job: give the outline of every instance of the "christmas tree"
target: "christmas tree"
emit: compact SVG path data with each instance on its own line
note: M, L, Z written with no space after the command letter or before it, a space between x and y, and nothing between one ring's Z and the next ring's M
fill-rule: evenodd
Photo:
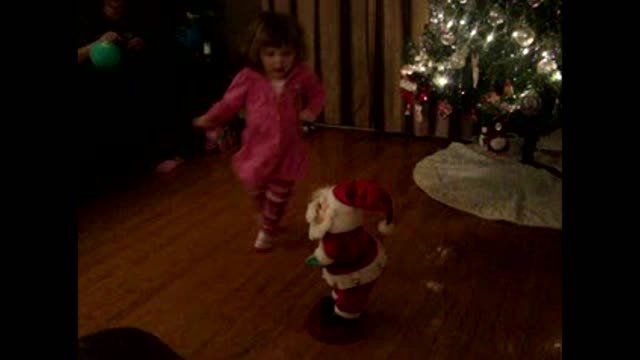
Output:
M444 103L449 110L445 114L455 113L472 118L477 123L476 130L501 117L510 116L509 126L512 133L536 138L558 127L562 79L561 46L561 0L430 0L430 18L419 41L408 43L404 65L401 71L401 85L407 105L405 115L420 116L411 107L435 103L442 110Z

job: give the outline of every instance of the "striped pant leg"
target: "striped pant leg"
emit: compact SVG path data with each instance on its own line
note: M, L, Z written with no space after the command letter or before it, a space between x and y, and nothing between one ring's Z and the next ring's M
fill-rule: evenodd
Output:
M268 182L264 195L262 211L263 221L262 230L269 235L273 235L276 231L279 223L282 218L292 192L294 185L294 181L276 179Z

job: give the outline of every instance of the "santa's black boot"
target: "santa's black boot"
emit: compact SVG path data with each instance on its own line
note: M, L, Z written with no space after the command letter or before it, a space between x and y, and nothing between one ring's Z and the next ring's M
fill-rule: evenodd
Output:
M322 298L319 305L320 307L320 314L321 318L326 318L330 316L334 313L335 301L331 296L325 296L327 297Z
M310 313L306 323L307 329L312 336L320 341L331 344L348 344L360 340L365 333L361 316L353 319L343 317L335 313L334 309L335 303L332 297L325 297L314 307Z

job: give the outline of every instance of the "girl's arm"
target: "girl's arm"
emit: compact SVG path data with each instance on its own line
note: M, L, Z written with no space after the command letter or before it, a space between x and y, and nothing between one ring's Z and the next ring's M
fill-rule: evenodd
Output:
M226 91L222 99L216 103L203 115L199 119L196 123L197 126L204 126L214 128L221 126L241 110L244 105L250 82L247 71L245 70L238 73Z

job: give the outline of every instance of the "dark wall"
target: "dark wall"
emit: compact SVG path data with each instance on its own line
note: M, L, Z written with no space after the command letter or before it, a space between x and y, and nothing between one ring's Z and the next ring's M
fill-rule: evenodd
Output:
M242 44L246 36L246 32L249 24L256 18L261 9L261 0L224 0L225 14L224 33L229 45L229 54L231 63L237 63L240 59L239 54Z

